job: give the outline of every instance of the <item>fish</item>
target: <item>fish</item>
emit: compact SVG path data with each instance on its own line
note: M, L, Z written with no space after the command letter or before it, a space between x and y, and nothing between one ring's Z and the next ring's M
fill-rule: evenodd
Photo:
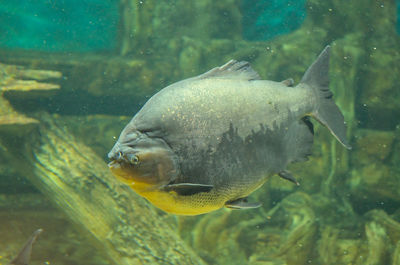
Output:
M307 70L299 83L295 86L293 80L289 79L279 82L261 79L257 72L253 70L248 62L232 60L203 74L174 83L162 89L150 98L122 131L117 141L108 154L110 161L108 165L113 175L155 206L169 213L180 215L195 215L207 213L224 207L234 209L250 209L260 207L261 203L248 201L248 196L263 185L269 177L276 175L293 182L299 184L291 172L286 169L290 163L306 161L311 154L314 131L310 116L323 124L344 147L351 149L346 137L346 125L343 115L333 99L333 95L329 88L329 64L330 46L327 46Z
M30 261L31 251L32 253L32 247L37 238L43 231L43 229L37 229L31 236L25 244L21 250L18 254L8 265L13 265L11 264L18 265L28 265Z

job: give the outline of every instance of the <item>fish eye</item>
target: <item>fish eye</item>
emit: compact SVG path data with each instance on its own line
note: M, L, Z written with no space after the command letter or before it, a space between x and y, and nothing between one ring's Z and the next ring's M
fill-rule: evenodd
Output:
M132 155L129 160L130 162L131 163L135 165L137 165L139 162L139 158L137 156L133 155Z

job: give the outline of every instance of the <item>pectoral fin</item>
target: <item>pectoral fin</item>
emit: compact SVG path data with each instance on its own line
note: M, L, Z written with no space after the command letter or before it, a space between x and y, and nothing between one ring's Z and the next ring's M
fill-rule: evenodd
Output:
M173 184L165 185L162 189L166 191L173 191L180 195L185 196L193 195L197 193L204 192L209 192L213 187L213 185L198 184L192 183L181 183L177 184Z
M288 180L291 182L292 182L298 186L300 185L298 181L296 179L289 171L285 170L284 170L277 174L282 178Z
M255 202L257 203L249 203L247 200L247 198L242 198L231 201L229 201L225 203L225 207L232 209L250 209L257 208L261 206L261 203Z

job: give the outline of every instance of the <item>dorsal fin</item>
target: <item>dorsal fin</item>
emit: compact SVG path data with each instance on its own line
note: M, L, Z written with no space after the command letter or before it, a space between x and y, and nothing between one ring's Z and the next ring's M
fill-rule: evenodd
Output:
M239 62L235 60L231 60L223 65L219 67L214 68L205 73L198 76L197 78L202 79L210 78L227 79L232 79L253 80L257 80L261 79L257 72L253 70L248 62L244 61Z
M294 80L292 78L288 78L288 79L281 81L282 84L288 87L293 87L294 85Z
M35 231L31 236L17 256L17 257L12 260L9 264L10 265L12 264L17 265L28 265L29 263L32 250L32 246L33 244L36 240L39 234L44 230L41 229L39 229Z

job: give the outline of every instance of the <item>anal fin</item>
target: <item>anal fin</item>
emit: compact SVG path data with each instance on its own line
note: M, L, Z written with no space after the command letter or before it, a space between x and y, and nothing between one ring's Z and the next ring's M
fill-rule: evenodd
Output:
M249 203L247 200L247 198L241 198L231 201L229 201L225 203L225 207L232 209L250 209L259 208L261 205L262 204L257 202L253 203Z
M300 186L300 184L296 179L289 171L285 170L282 171L277 174L282 178L288 180L293 183L297 185L298 186Z

